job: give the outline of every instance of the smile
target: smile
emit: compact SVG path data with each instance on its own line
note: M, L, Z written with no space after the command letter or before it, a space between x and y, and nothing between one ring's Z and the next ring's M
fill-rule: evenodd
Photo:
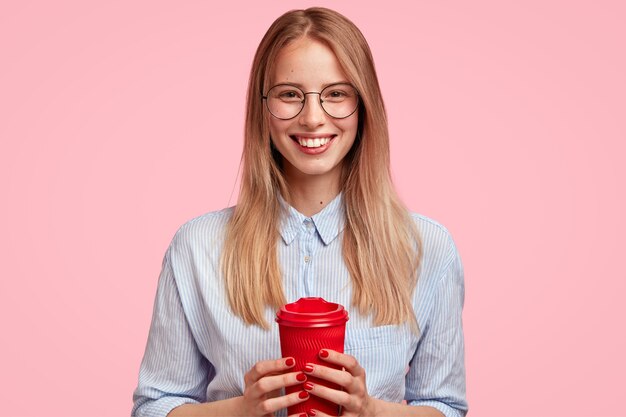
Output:
M329 143L333 139L334 135L327 136L321 137L307 137L296 135L291 135L291 139L297 142L300 146L308 148L318 148L323 146Z

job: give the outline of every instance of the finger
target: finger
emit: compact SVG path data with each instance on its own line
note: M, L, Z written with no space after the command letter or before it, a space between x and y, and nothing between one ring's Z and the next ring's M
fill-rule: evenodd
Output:
M304 387L306 391L313 395L330 401L341 406L346 410L351 410L360 409L359 397L351 395L347 392L330 388L320 384L314 384L307 382Z
M282 388L306 382L307 378L305 374L301 372L292 372L285 374L271 375L263 377L247 388L250 390L250 394L255 397L259 397Z
M340 369L336 369L317 364L310 364L310 363L305 366L303 370L305 374L319 378L336 384L352 392L356 380L355 377L348 372Z
M364 370L357 361L355 357L329 349L322 349L319 353L319 357L323 360L334 364L342 366L347 371L354 376L360 376L364 374Z
M298 414L292 414L287 417L308 417L307 413L302 413Z
M334 415L330 415L323 412L319 410L315 409L309 409L308 412L309 413L308 416L315 417L334 417Z
M311 395L304 391L299 391L286 395L274 398L268 399L264 401L259 404L260 409L259 411L263 414L271 414L281 409L286 408L299 403L306 401Z
M295 364L294 358L289 357L273 360L258 361L244 376L244 382L248 385L255 382L265 375L282 373L292 368Z

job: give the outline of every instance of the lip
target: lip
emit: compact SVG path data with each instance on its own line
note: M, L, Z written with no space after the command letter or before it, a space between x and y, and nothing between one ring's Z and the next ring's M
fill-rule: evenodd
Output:
M328 137L332 138L338 135L330 133L296 133L295 133L289 135L292 139L297 138L295 137L302 138L310 139L321 138L328 138Z
M317 133L314 134L310 133L297 133L295 134L289 135L290 138L298 148L301 152L310 155L317 155L322 153L326 151L332 144L337 136L337 134ZM301 146L298 141L298 138L303 139L330 138L330 141L324 145L320 146L316 148L312 148Z

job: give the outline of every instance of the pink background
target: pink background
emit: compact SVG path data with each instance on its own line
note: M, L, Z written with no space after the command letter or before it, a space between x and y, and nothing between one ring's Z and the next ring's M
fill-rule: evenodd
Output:
M390 119L394 178L408 206L445 224L455 236L464 260L466 275L465 317L468 395L472 416L623 416L626 339L624 335L626 276L624 272L626 115L626 8L622 1L503 1L359 2L317 2L343 12L362 29L374 53ZM128 416L150 320L156 284L164 251L177 228L189 218L226 206L235 184L242 141L244 97L251 60L259 40L271 22L285 10L313 5L306 1L264 1L262 8L239 1L221 2L218 8L208 1L149 2L15 1L0 4L0 218L2 279L0 283L0 375L2 416Z

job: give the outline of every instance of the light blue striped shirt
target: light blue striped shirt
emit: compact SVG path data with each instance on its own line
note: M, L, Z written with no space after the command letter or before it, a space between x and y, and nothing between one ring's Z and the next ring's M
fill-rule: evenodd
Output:
M413 297L413 304L420 329L420 335L413 334L407 325L373 326L370 317L360 315L356 309L350 308L352 295L350 276L342 257L343 201L340 195L319 213L308 218L289 206L282 221L278 250L286 299L291 303L302 297L318 296L346 307L351 315L346 328L345 352L354 356L366 371L368 395L391 402L400 402L405 398L410 405L427 405L437 408L447 416L464 416L466 412L464 350L462 319L464 288L462 264L451 236L443 226L423 216L413 215L423 241L424 254L417 287ZM244 387L243 376L258 360L281 358L278 332L274 309L266 308L266 320L273 325L269 331L244 324L229 308L219 264L225 226L233 211L229 208L198 217L184 224L176 233L164 257L145 354L140 369L138 386L134 393L133 416L163 416L181 404L221 400L242 395ZM286 410L281 410L280 416L286 415Z

